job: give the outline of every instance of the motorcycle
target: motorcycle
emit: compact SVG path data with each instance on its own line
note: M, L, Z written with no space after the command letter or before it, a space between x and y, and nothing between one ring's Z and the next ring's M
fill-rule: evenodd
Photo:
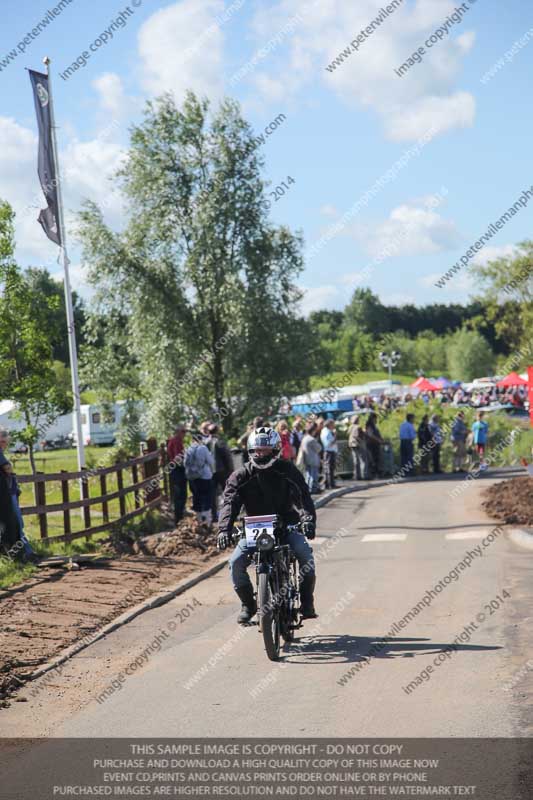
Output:
M294 631L303 626L300 617L300 604L297 560L289 545L283 543L283 537L286 531L296 530L301 533L301 525L283 525L277 515L245 516L242 522L241 538L245 539L247 547L255 562L256 573L258 616L259 631L262 635L266 652L269 659L275 661L279 658L281 639L288 643L294 641Z

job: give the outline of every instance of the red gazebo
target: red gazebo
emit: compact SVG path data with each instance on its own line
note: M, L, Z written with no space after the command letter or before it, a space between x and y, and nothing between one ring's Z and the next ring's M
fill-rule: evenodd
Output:
M511 372L505 377L497 383L497 387L510 387L528 385L528 381L523 379L520 375L515 372Z
M440 387L431 383L429 380L422 376L421 376L410 386L419 391L430 391L434 392L440 390Z

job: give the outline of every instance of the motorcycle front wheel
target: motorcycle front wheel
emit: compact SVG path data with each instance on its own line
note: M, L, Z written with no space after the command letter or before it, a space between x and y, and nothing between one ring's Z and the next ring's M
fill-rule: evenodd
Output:
M279 614L274 595L271 588L270 581L270 576L266 573L260 573L258 577L258 609L259 623L266 651L269 659L275 661L279 659L280 645L280 629Z

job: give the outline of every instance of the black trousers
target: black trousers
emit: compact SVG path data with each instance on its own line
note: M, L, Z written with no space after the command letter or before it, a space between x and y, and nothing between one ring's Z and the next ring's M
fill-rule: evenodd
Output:
M185 470L183 466L177 465L170 471L170 484L172 497L172 501L174 509L174 518L176 523L183 519L187 497L187 480L185 474Z

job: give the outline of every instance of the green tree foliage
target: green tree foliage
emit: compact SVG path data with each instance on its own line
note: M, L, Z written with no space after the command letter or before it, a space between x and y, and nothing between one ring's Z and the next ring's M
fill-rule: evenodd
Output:
M450 339L447 350L448 370L451 379L467 381L483 376L492 374L495 359L494 354L489 345L482 335L475 331L469 331L464 329L454 334Z
M477 265L472 268L482 285L482 299L486 307L488 319L494 324L498 335L507 342L508 347L513 351L523 350L527 352L532 343L533 317L533 240L525 240L517 245L515 254L494 259L483 265ZM522 363L524 367L528 362L526 358Z
M96 205L87 204L81 216L80 236L90 281L95 288L89 349L85 356L86 370L92 371L99 385L112 368L112 353L119 354L114 381L131 386L133 374L137 390L147 401L149 430L161 436L167 433L185 409L211 414L215 405L228 431L233 430L235 415L248 415L277 401L281 394L305 388L309 347L313 340L311 326L294 313L300 294L294 283L302 267L301 239L285 227L274 227L268 220L265 187L261 174L263 163L251 130L235 102L226 99L211 116L208 102L189 93L180 109L169 95L147 104L143 122L132 130L130 150L118 176L128 203L129 221L123 233L111 232ZM105 327L105 359L98 356L98 325Z
M14 235L13 228L14 214L9 204L2 202L0 206L0 284L2 288L0 299L0 397L15 402L17 413L25 423L25 428L18 434L18 438L28 445L32 470L36 471L34 456L34 446L46 428L61 414L68 410L70 403L63 376L54 365L52 344L54 332L50 323L58 298L43 296L35 290L19 269L14 260Z
M49 332L53 351L53 358L67 365L69 364L69 356L67 322L63 283L54 280L46 268L31 267L24 271L25 277L32 292L41 305L41 314L46 320L46 328ZM84 334L85 314L83 302L76 292L72 292L75 331L78 346L82 346L84 342Z

